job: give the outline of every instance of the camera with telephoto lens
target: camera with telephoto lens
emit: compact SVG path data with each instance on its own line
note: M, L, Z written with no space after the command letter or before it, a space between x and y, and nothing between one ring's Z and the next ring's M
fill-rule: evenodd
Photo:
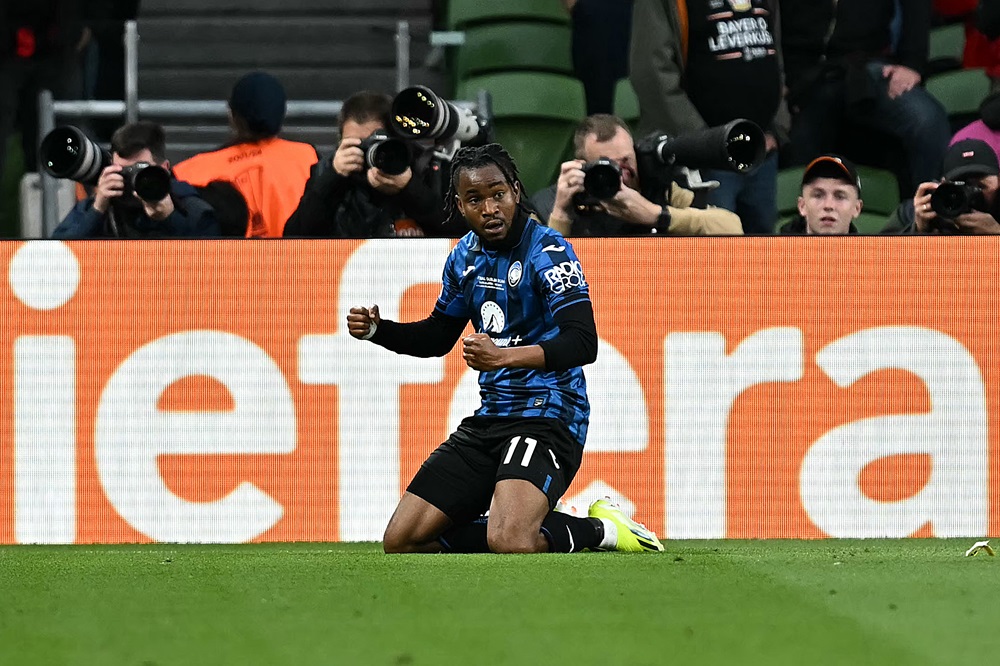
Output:
M987 206L982 188L979 185L962 181L951 181L945 180L932 192L930 202L932 210L939 216L947 220L952 220L964 214L977 210L985 210Z
M39 151L40 162L45 172L56 178L70 179L89 186L95 186L103 170L112 164L111 153L85 135L80 129L72 126L57 127L47 134L41 143ZM140 162L123 168L121 172L124 182L123 198L130 197L133 193L142 200L153 203L163 200L170 192L170 173L164 168L144 162Z
M102 171L113 162L111 153L85 135L80 129L72 126L62 126L54 129L45 136L40 145L39 154L39 161L46 173L56 178L70 179L91 186L96 185Z
M410 166L411 155L408 145L402 140L390 137L385 130L377 130L361 142L359 146L364 156L364 165L366 169L375 168L389 175L399 175L405 172Z
M396 95L391 105L390 124L399 136L414 140L431 140L442 143L455 141L468 145L476 145L488 142L490 132L487 120L479 118L470 110L461 108L442 98L425 86L414 86L403 90Z
M766 153L766 143L764 134L760 127L753 122L745 119L736 119L726 124L684 134L674 137L664 134L654 134L640 141L636 146L637 158L642 170L642 161L651 159L661 165L685 167L693 169L715 169L746 173L762 163Z

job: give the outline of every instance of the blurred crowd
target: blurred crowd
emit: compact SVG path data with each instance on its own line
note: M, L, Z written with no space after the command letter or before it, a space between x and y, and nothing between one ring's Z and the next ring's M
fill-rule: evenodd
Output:
M883 233L1000 233L1000 166L1000 9L990 0L562 0L573 29L572 62L586 92L587 112L575 131L571 158L564 161L550 186L527 194L538 219L568 236L856 234L868 192L859 163L893 172L900 206L884 217ZM345 99L337 123L340 143L330 155L281 135L288 101L283 83L270 73L252 70L227 89L231 135L225 144L172 165L167 158L169 144L162 127L147 120L117 128L98 121L83 123L83 132L111 149L79 201L55 231L54 237L311 237L316 238L457 237L468 231L443 202L449 183L448 161L457 144L489 140L486 118L476 136L441 132L438 140L404 141L391 94L363 89ZM43 88L63 99L122 99L124 86L121 29L138 12L138 0L4 0L0 7L0 180L4 179L7 138L20 134L27 171L38 170L37 94ZM941 67L928 56L932 29L956 22L965 30L961 67L983 69L996 91L982 99L975 117L955 116L924 85ZM708 131L746 119L759 129L759 149L751 162L690 164L667 148L663 138L692 136L715 142L719 136ZM612 114L615 85L627 77L639 102L639 122L631 124ZM778 174L795 167L799 176L796 210L783 216L778 199Z

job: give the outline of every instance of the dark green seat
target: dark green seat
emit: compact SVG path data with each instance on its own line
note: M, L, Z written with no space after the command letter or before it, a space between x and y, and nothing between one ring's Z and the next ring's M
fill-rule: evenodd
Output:
M616 84L613 105L615 115L621 119L631 128L634 136L637 129L640 115L640 109L638 99L629 79L619 79Z
M569 16L559 0L502 0L498 2L487 2L483 0L450 0L448 4L447 25L450 30L464 29L473 25L493 22L519 20L569 24Z
M880 214L886 217L895 210L900 201L898 180L893 172L884 169L858 164L857 169L862 185L862 198L864 202L863 212Z
M780 170L777 177L777 193L776 200L779 222L775 227L775 233L784 222L798 215L797 201L801 191L801 182L805 167L798 166Z
M937 73L961 68L966 38L965 33L965 27L962 22L936 27L931 29L929 36L928 69L933 73Z
M455 58L455 73L458 80L490 72L520 70L545 71L571 75L573 71L570 48L571 32L568 25L533 21L512 21L467 27L465 31L465 43L458 48Z
M990 93L991 82L983 68L971 68L948 72L929 77L926 81L926 89L941 102L948 114L954 132L978 117L980 104Z
M475 99L480 88L491 93L497 142L504 146L516 162L528 195L554 183L564 155L568 153L575 127L585 115L585 99L582 83L575 78L549 73L527 72L508 72L468 78L460 83L457 93L459 99Z

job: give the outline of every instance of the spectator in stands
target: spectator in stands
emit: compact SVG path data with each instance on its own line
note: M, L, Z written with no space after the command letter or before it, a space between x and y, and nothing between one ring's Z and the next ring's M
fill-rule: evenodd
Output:
M571 51L574 72L584 85L587 114L612 113L616 85L618 80L628 77L629 67L628 57L633 7L633 0L561 0L570 15L572 28Z
M112 137L112 164L102 171L93 196L77 204L53 233L53 238L62 239L103 238L145 238L212 237L221 233L214 209L202 199L190 184L171 178L169 195L158 201L143 201L133 194L125 197L125 180L123 169L141 163L158 166L169 171L170 165L166 157L164 129L156 123L141 121L120 127Z
M742 228L738 215L720 208L701 209L692 207L694 193L666 179L661 192L649 193L653 200L641 194L636 152L631 133L621 119L605 113L586 117L579 125L574 136L576 159L563 163L557 183L535 195L531 200L544 222L566 236L626 236L659 234L682 235L719 235L742 234ZM602 201L593 209L581 210L574 199L584 191L584 164L602 157L608 158L620 166L622 183L614 198ZM653 174L642 174L648 179Z
M51 90L57 99L78 99L83 91L80 55L90 36L83 23L80 0L1 0L0 5L0 182L5 170L8 137L20 129L25 165L28 172L37 170L38 120L37 96L42 89Z
M812 161L803 173L801 194L797 201L799 216L781 227L779 232L783 235L841 235L859 233L853 221L860 215L863 206L860 178L854 165L845 158L834 155L823 155Z
M828 151L844 152L845 142L838 132L846 121L896 137L906 153L907 174L897 173L904 191L913 191L916 183L936 179L950 132L947 115L941 104L919 85L927 58L930 21L930 2L899 2L900 34L894 55L890 58L890 25L897 11L896 0L841 0L836 3L807 0L780 0L782 39L789 107L793 118L789 158L796 164L807 164L815 155Z
M940 182L925 182L920 184L914 197L901 203L890 217L884 233L919 234L1000 234L1000 195L1000 165L996 154L990 146L983 141L967 139L955 143L948 148L943 163L944 180ZM939 214L936 210L935 191L946 182L971 185L981 191L981 195L974 195L968 200L972 205L970 211L948 218ZM949 203L954 206L955 202L953 198Z
M703 170L704 178L719 181L720 186L710 192L708 202L739 214L745 233L773 233L776 217L778 146L787 140L789 117L784 103L778 17L775 0L730 1L728 6L704 0L645 0L636 4L632 27L631 80L640 104L642 132L663 131L673 136L742 118L750 119L764 129L768 156L762 164L748 174L719 170Z
M376 131L386 131L392 100L388 95L363 90L349 97L343 104L339 120L340 144L331 159L323 160L309 179L298 207L289 218L284 229L284 237L318 237L365 238L403 236L446 235L443 223L445 216L442 194L434 191L425 180L418 166L412 165L399 175L390 175L375 167L367 168L360 144Z
M1000 92L996 92L984 99L979 108L980 118L959 130L951 139L952 144L965 139L976 139L984 141L993 149L995 153L1000 154Z
M234 135L230 142L218 150L193 156L174 167L177 177L196 186L202 186L219 179L229 180L246 199L249 217L245 235L252 238L281 237L285 222L295 209L303 193L312 167L318 160L317 150L310 144L283 139L278 136L286 113L286 93L280 81L268 73L258 71L246 74L234 85L229 100L230 122Z
M935 14L945 19L964 21L965 39L962 62L962 68L983 68L992 81L993 90L1000 90L1000 39L992 39L983 34L977 26L977 0L935 0L933 6Z

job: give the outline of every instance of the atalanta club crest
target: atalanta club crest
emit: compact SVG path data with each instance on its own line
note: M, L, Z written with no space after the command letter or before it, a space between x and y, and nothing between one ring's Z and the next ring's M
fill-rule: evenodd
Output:
M522 265L520 261L515 261L509 268L507 279L508 279L508 283L512 288L517 286L522 276L523 270Z

